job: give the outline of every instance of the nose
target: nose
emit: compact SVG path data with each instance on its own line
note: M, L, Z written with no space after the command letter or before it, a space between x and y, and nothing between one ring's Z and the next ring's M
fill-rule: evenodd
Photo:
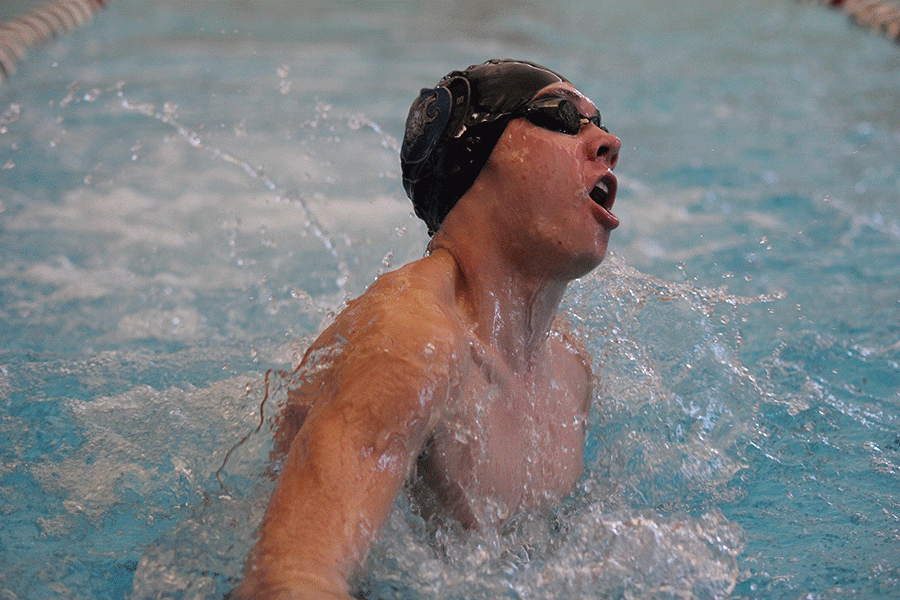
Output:
M609 166L610 170L614 169L617 163L621 146L621 140L616 136L604 130L595 127L593 130L596 135L591 148L592 160L595 156L596 159L605 160Z

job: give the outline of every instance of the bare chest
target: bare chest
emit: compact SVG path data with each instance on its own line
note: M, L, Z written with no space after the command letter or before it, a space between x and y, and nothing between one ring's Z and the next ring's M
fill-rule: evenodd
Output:
M585 422L583 372L575 376L564 369L550 369L541 377L531 380L509 376L495 376L480 369L460 387L457 401L436 430L419 465L443 509L448 511L464 524L502 521L515 511L541 506L556 500L573 488L582 471Z

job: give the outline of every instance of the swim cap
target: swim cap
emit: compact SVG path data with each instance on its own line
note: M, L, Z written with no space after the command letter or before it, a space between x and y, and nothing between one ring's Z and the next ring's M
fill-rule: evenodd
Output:
M436 87L423 89L410 108L401 151L401 163L404 189L413 203L416 214L426 223L430 236L436 232L444 218L474 182L514 113L528 103L538 91L550 84L567 80L549 69L530 62L510 60L491 60L479 65L473 65L463 71L454 71L443 77Z

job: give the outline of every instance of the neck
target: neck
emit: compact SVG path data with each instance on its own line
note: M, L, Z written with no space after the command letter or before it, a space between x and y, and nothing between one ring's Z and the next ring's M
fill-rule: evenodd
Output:
M429 247L433 256L448 255L455 263L457 274L456 295L459 306L468 319L477 338L505 361L510 368L517 371L530 369L539 362L568 281L531 274L506 260L502 252L491 252L492 248L470 243L453 243L453 237L439 231Z

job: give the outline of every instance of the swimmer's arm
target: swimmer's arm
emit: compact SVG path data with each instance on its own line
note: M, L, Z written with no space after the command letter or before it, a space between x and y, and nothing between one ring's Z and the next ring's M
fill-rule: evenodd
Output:
M348 582L364 560L370 545L381 529L410 470L435 422L441 403L447 400L447 373L435 373L435 368L423 369L422 359L403 359L403 355L422 355L422 348L396 348L392 341L391 348L382 347L347 362L335 395L313 408L292 444L277 487L259 533L259 540L249 559L244 581L237 595L241 598L349 599ZM428 364L447 365L440 358Z

